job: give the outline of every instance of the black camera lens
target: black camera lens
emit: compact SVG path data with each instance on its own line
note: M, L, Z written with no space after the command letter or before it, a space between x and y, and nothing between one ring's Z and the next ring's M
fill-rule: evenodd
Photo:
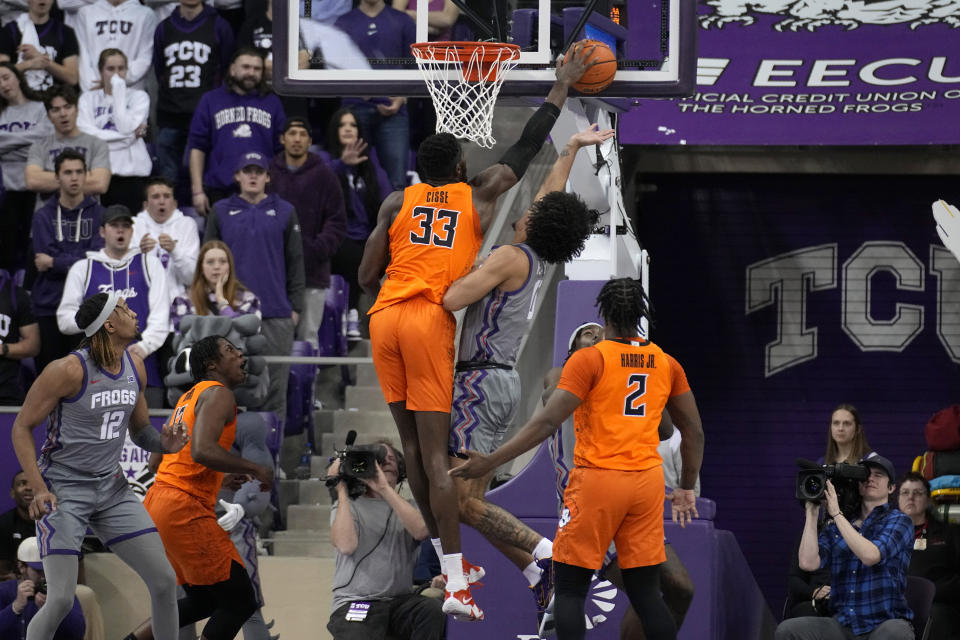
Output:
M820 477L811 476L804 479L803 488L804 494L809 497L818 497L823 493L824 487Z

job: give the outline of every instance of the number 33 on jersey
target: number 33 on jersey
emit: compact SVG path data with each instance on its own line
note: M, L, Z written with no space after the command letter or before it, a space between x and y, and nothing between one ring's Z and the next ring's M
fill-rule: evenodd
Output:
M421 295L437 305L442 304L443 297L452 282L471 270L482 242L479 217L473 205L471 186L466 183L458 182L436 187L423 183L406 188L401 208L389 229L390 262L386 270L387 275L371 313L401 301Z

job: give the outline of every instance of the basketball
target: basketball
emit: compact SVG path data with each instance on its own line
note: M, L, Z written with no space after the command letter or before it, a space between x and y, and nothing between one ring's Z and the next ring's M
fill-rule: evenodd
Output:
M613 80L617 70L617 62L614 52L604 43L596 40L586 39L575 44L567 53L564 60L565 63L569 61L573 48L580 44L587 48L596 45L593 52L589 54L586 63L597 63L588 67L581 77L573 86L578 92L586 94L595 94L604 90Z

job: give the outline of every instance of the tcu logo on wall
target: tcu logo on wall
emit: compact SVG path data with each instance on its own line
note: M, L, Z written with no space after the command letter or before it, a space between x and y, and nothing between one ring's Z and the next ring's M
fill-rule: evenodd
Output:
M132 22L121 20L104 20L95 22L97 29L97 35L115 34L119 33L125 35L129 34L132 29Z

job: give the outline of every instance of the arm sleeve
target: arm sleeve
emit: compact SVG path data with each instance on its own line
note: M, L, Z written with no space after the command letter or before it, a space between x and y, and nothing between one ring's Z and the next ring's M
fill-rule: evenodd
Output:
M128 85L134 84L142 80L150 69L153 56L153 36L158 23L154 11L145 8L140 19L143 21L139 27L140 31L139 45L135 53L129 60L126 81Z
M115 103L114 119L118 132L131 139L132 143L134 131L147 120L150 110L150 97L145 91L133 89L121 89L121 93L125 93L123 101L118 93Z
M61 60L74 56L79 56L79 46L76 34L72 27L63 24L61 25L62 33L62 38L61 49L58 53L58 58Z
M206 218L205 230L203 239L204 243L208 242L212 240L217 240L221 239L218 224L217 207L214 205L211 209Z
M577 396L581 401L585 400L589 392L600 378L603 372L603 357L599 350L589 347L577 351L571 356L563 368L557 388L567 391Z
M236 42L234 34L228 23L218 16L216 19L214 29L219 43L220 61L220 73L225 76L228 71L231 59L236 48Z
M146 255L143 260L144 267L149 280L149 313L146 326L142 334L142 340L139 344L144 350L147 355L153 354L163 343L169 331L169 312L170 308L165 273L162 265L154 255Z
M295 211L291 211L285 232L285 262L287 278L287 294L293 310L300 314L303 309L305 282L305 274L303 254L303 247L299 223Z
M70 269L67 276L61 301L57 311L57 322L59 330L63 333L69 335L74 335L81 332L74 319L76 313L83 299L84 279L86 271L86 260L75 263Z
M34 165L43 169L44 165L44 154L46 150L46 145L41 141L37 141L32 144L28 154L27 165Z
M343 196L339 182L333 173L324 170L320 176L323 181L317 185L317 193L323 196L319 214L323 221L320 231L311 238L303 237L303 243L304 253L310 256L311 260L320 262L329 261L339 248L347 231L347 219Z
M28 326L37 322L32 309L31 299L23 288L17 287L15 291L17 306L17 323L18 327Z
M182 233L178 233L177 243L171 256L172 260L171 267L177 280L186 287L190 286L196 269L199 251L199 235L195 224L192 219L185 217L186 223L182 227Z
M892 510L884 516L888 520L878 530L875 536L869 539L877 548L880 552L882 562L894 556L904 548L912 549L914 534L912 522L905 514L896 510Z
M166 76L168 72L166 64L163 44L164 26L163 22L160 22L154 31L153 36L152 61L154 72L161 90L165 89Z
M671 379L671 390L669 394L671 398L691 390L683 368L678 361L668 354L665 354L670 367Z
M551 103L545 102L530 118L527 122L518 141L506 151L500 161L512 169L518 180L522 178L530 163L539 151L553 127L560 113L560 109Z
M104 141L97 139L91 145L88 172L94 169L103 168L110 170L111 168L109 157L109 147Z
M209 106L208 105L210 92L202 96L192 117L189 132L187 148L190 149L194 148L209 154L211 147L210 133L211 134ZM206 162L210 162L209 157Z
M88 32L88 24L93 18L89 15L91 6L85 2L79 2L75 5L79 8L76 15L74 28L81 51L78 62L79 84L82 91L89 91L93 89L93 84L98 78L98 73L96 68L97 56L93 51L85 48L96 38ZM59 0L58 4L63 11L72 8L67 6L69 0Z
M11 62L16 63L18 57L16 49L20 42L20 36L16 21L11 21L0 30L0 54L4 54L8 56Z

